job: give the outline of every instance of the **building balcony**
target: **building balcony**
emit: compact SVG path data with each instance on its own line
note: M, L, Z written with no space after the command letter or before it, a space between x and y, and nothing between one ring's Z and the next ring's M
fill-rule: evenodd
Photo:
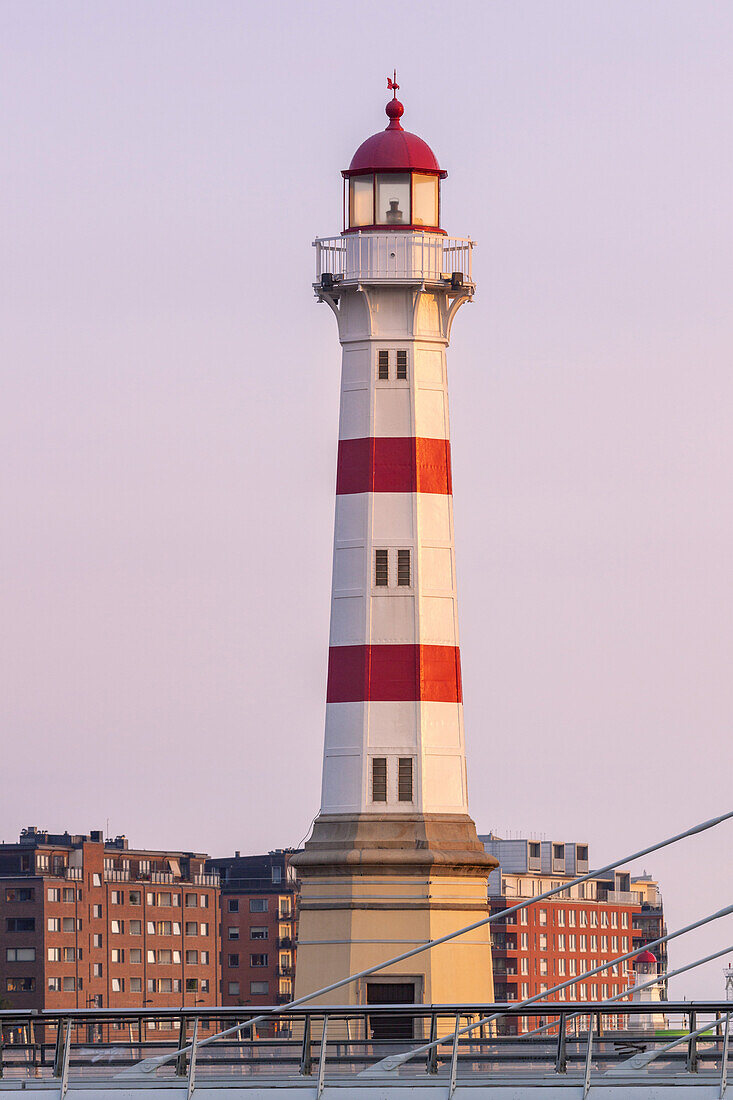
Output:
M278 975L281 977L292 977L294 974L294 968L292 964L278 966Z
M154 871L149 872L149 880L151 883L162 884L172 884L175 880L174 876L172 872ZM141 874L141 878L146 877Z
M130 881L130 869L104 869L104 880L107 882L126 882Z
M635 891L617 891L598 889L598 901L610 904L625 905L641 905L641 895Z
M213 886L218 887L220 884L220 876L216 873L200 873L193 876L192 881L195 885L206 886Z
M63 877L69 880L77 881L81 881L83 877L83 870L79 867L68 867L63 868Z
M472 251L475 242L470 239L451 238L435 232L404 231L398 232L358 231L328 238L318 238L313 242L316 250L316 281L320 286L327 285L329 279L336 283L369 282L445 283L460 287L463 283L472 285ZM461 275L460 281L454 280L454 275Z
M279 937L278 940L278 948L283 949L290 949L293 945L293 941L291 937Z

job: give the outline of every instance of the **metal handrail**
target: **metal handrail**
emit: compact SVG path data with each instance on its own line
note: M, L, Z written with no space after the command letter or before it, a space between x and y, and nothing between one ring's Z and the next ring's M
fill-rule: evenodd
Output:
M439 233L419 231L394 232L360 231L337 237L318 238L313 242L316 252L316 281L320 282L325 273L340 281L439 281L451 278L453 272L460 272L466 282L472 283L472 252L475 242L469 238L451 238Z

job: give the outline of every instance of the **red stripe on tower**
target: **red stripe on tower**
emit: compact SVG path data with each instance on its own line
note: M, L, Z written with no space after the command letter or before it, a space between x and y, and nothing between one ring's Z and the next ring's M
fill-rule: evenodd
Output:
M336 493L340 495L374 492L381 493L408 493L417 492L448 495L452 494L450 443L447 439L374 437L339 440Z
M454 646L382 644L331 647L329 651L327 702L404 701L462 702L462 692L459 648Z

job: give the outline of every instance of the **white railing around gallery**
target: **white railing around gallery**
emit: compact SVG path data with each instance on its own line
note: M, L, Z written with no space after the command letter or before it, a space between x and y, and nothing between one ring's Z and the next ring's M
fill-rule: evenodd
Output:
M338 281L450 281L454 275L460 275L463 283L472 283L472 252L475 242L470 239L452 238L441 234L415 231L397 232L360 231L329 238L319 238L314 241L316 252L316 281L320 284L324 276L329 276Z

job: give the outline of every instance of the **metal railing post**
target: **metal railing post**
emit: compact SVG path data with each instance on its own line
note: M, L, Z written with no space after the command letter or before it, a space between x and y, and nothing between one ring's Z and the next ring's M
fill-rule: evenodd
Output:
M187 1030L186 1018L182 1015L180 1019L179 1028L179 1038L178 1047L179 1051L183 1051L186 1046ZM176 1061L176 1066L175 1070L176 1076L182 1077L187 1075L187 1056L185 1052L180 1054Z
M689 1073L696 1073L698 1068L697 1041L697 1037L693 1034L691 1034L688 1045L687 1061L686 1068ZM691 1011L689 1017L689 1031L694 1034L696 1027L696 1013Z
M433 1075L437 1074L438 1070L438 1050L437 1046L432 1046L428 1052L426 1068L427 1073ZM433 1011L430 1020L429 1042L434 1043L437 1038L437 1014Z
M590 1083L592 1064L592 1050L594 1030L594 1016L590 1013L585 1064L583 1094L583 1098L586 1097L590 1087Z
M61 1074L60 1100L64 1100L68 1086L68 1080L70 1057L71 1029L71 1023L70 1019L67 1023L63 1054L63 1058Z
M67 1028L69 1023L59 1018L57 1022L57 1032L53 1068L53 1077L61 1077L65 1025Z
M307 1076L312 1073L311 1027L311 1018L309 1014L305 1016L304 1025L303 1040L299 1073L302 1075Z
M328 1022L329 1018L327 1014L324 1015L323 1027L321 1037L321 1042L318 1073L317 1081L316 1096L317 1100L320 1098L324 1088L325 1070L327 1051L327 1040Z
M567 1069L566 1032L566 1013L561 1013L559 1018L558 1031L558 1040L555 1070L556 1073L565 1073Z
M727 1071L729 1044L730 1022L730 1013L726 1017L723 1045L721 1068L721 1078L720 1085L719 1100L723 1100L727 1085Z
M460 1015L456 1012L455 1028L453 1042L450 1072L450 1078L448 1094L448 1100L452 1097L455 1090L456 1082L458 1054L458 1050L460 1027Z
M194 1021L188 1075L187 1100L191 1099L195 1086L198 1028L199 1020L197 1016Z

